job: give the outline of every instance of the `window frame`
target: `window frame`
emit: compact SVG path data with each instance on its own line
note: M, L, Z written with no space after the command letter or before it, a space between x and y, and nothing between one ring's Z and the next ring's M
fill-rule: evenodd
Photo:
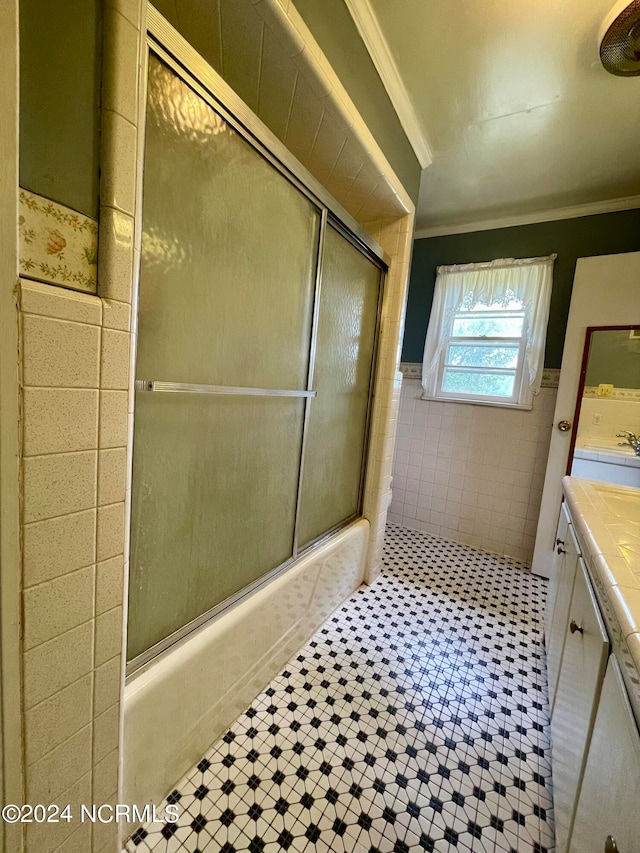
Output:
M541 385L553 278L553 266L557 254L541 257L517 259L503 258L492 261L438 266L422 361L422 399L531 410ZM487 377L505 372L514 377L513 393L506 397L500 394L442 388L453 368L464 368L468 372L484 373ZM456 344L473 346L482 342L492 345L509 344L518 346L518 358L514 376L513 360L496 355L496 366L473 363L480 361L470 352L460 354L461 360L471 364L455 364L456 356L450 357L449 349ZM502 314L506 318L519 318L517 323L498 324L486 322L487 335L466 333L484 330L482 326L460 323L474 318L489 321ZM504 360L511 364L502 371ZM458 334L453 333L457 325Z
M523 390L524 366L524 357L527 341L526 334L519 337L473 336L462 337L458 336L450 336L444 339L444 344L439 361L436 398L456 401L515 406L519 406ZM446 361L447 353L451 344L476 344L494 345L518 343L517 363L515 368L507 368L479 366L449 365ZM460 391L446 391L443 387L444 374L447 367L454 372L463 370L469 372L504 374L514 375L513 395L509 396L472 393L467 393Z
M436 398L454 401L509 406L518 406L522 404L525 354L528 340L526 318L523 306L519 309L508 306L503 308L488 306L477 302L471 309L459 308L455 313L451 321L451 333L444 338L438 366ZM451 365L446 361L450 346L456 344L491 345L518 344L517 362L515 368L507 368L484 366ZM508 374L514 376L513 392L510 396L485 394L476 392L448 391L443 387L444 379L448 368L452 372L461 371L483 373ZM491 315L501 315L519 314L522 318L522 327L520 336L484 335L470 335L462 336L452 334L457 319L491 319ZM483 305L483 310L474 310L477 305Z

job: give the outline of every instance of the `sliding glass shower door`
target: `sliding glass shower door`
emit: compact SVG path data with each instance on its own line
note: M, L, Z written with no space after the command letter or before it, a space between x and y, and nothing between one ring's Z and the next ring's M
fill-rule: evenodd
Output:
M177 67L150 52L144 165L142 255L139 281L127 658L135 667L294 557L301 547L359 513L381 269L328 221L326 208L245 137Z
M305 446L304 467L300 504L299 543L303 545L316 539L327 531L358 514L364 459L381 271L336 228L328 227L325 237L313 382L318 396L311 405Z

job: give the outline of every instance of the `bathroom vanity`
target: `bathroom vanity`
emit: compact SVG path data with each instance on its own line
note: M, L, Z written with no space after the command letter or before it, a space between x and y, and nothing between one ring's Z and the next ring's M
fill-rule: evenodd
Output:
M563 479L564 498L557 532L553 574L549 589L545 625L551 716L552 762L557 853L639 853L640 841L640 489L569 477Z

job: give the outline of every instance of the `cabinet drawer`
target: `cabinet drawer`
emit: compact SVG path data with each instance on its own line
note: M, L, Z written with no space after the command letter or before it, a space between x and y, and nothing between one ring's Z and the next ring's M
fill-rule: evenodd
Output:
M609 650L608 637L599 612L582 559L578 557L578 564L566 627L565 641L551 725L552 743L552 763L554 790L554 811L557 853L566 853L568 846L588 748Z
M640 738L617 662L612 655L608 663L594 727L576 814L570 849L571 853L604 853L608 836L614 838L619 853L636 853L640 847Z

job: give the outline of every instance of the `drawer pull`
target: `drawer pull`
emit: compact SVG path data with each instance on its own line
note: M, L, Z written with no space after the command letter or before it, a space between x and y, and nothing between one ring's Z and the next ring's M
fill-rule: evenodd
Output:
M619 853L619 851L615 840L613 836L609 835L606 839L604 849L604 853Z
M572 634L578 633L583 634L584 628L578 625L575 620L571 620L569 627ZM611 853L615 853L614 852L616 848L611 848ZM615 840L613 843L615 844ZM611 838L611 836L608 837Z
M565 545L565 541L558 538L556 540L556 546L561 546Z
M563 548L561 544L559 544L556 549L558 554L566 554L566 550Z

